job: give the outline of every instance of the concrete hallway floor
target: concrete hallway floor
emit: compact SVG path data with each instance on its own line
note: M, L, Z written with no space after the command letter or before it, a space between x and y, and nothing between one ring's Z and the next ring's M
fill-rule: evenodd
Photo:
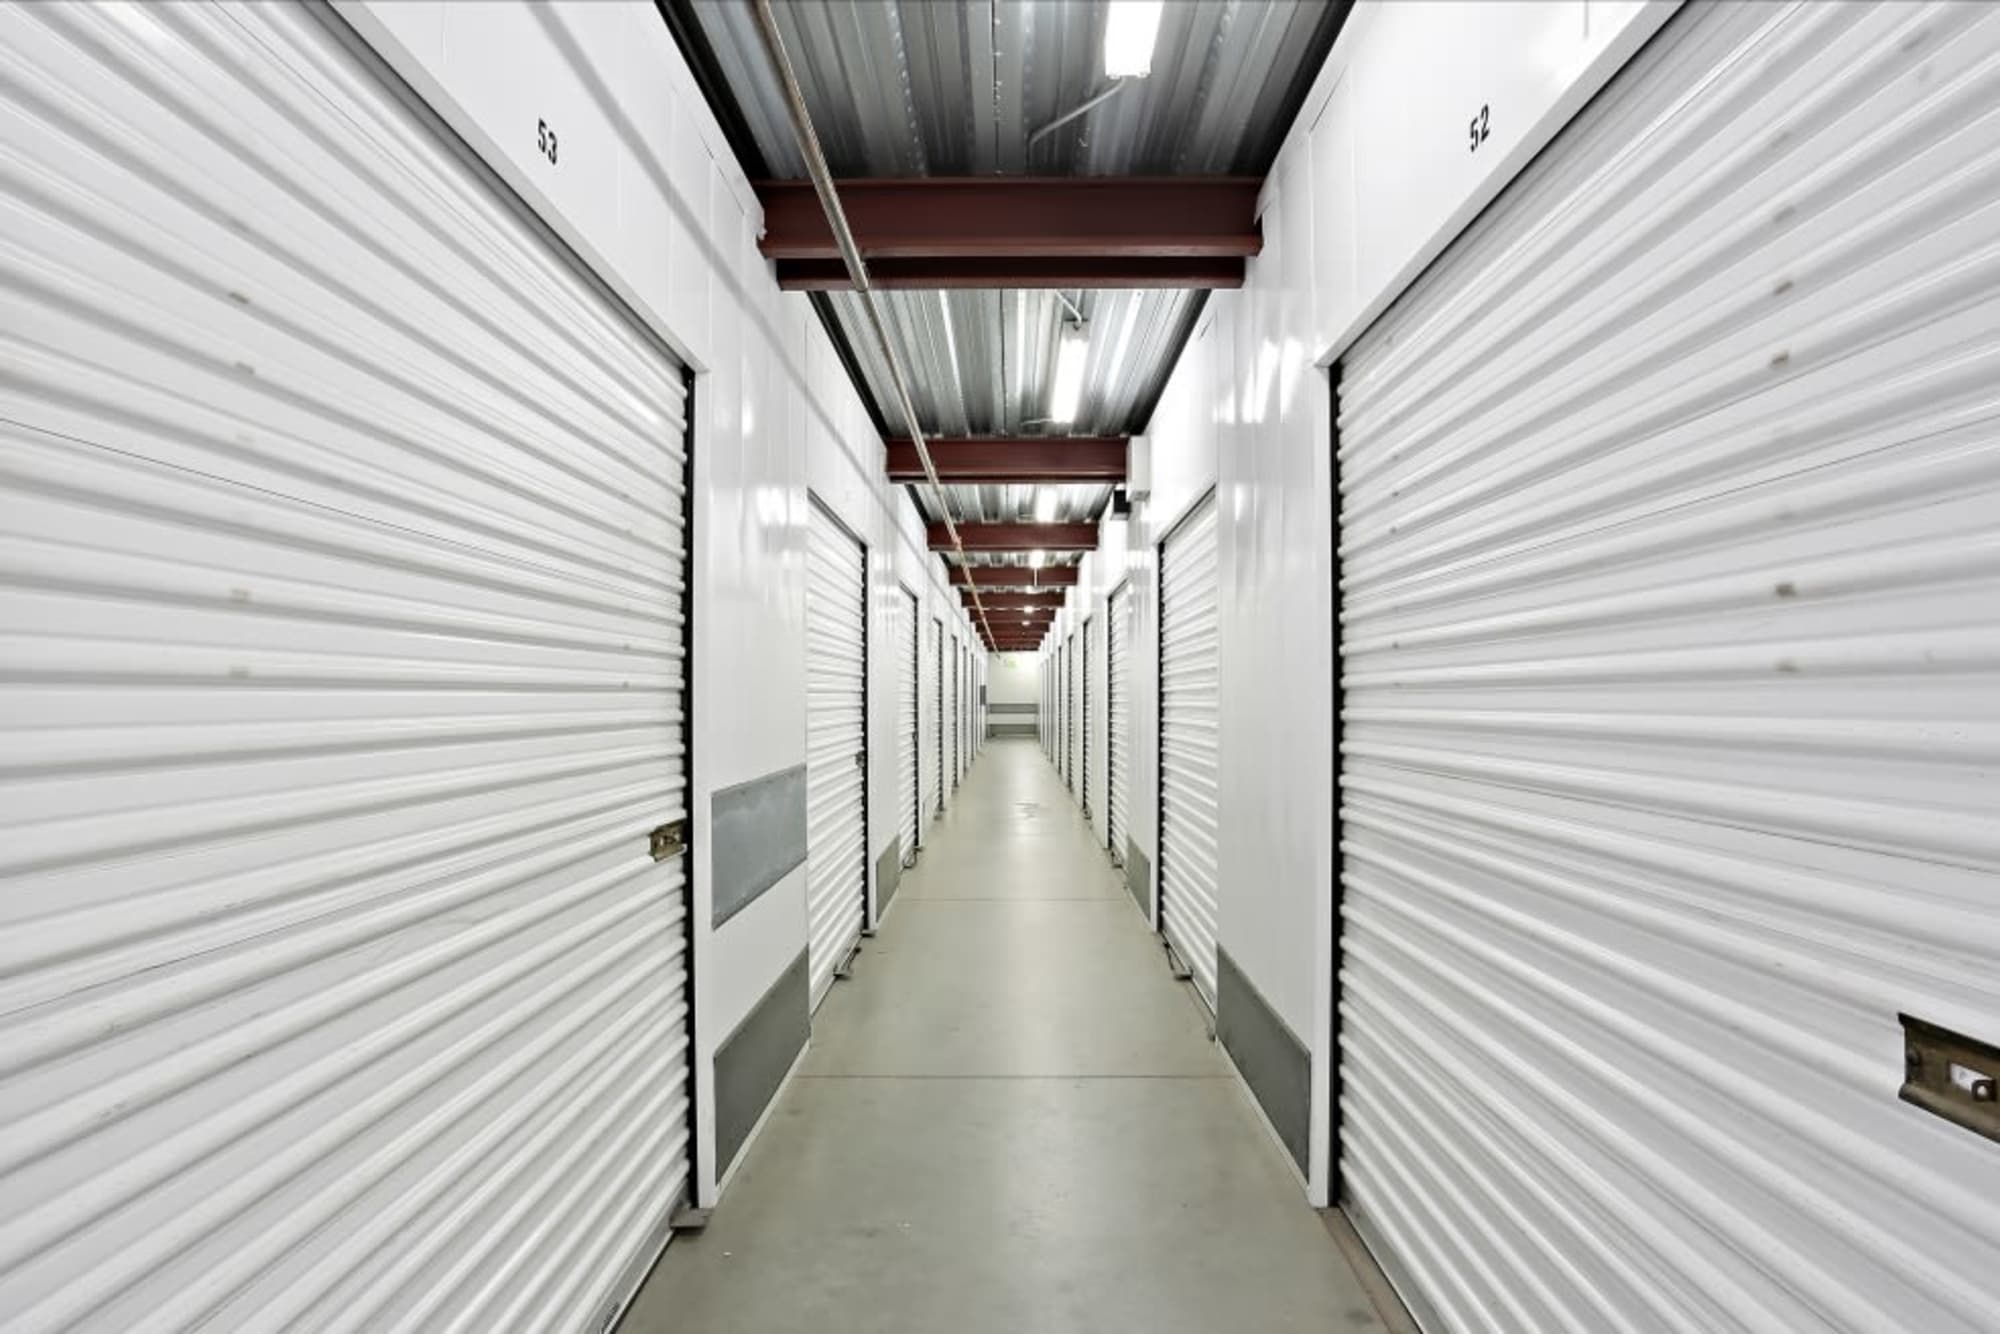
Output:
M677 1236L622 1323L624 1334L940 1334L1214 1334L1384 1330L1374 1306L1229 1070L1190 991L1171 978L1159 945L1037 743L991 741L902 883L882 927L815 1016L811 1049L703 1233Z

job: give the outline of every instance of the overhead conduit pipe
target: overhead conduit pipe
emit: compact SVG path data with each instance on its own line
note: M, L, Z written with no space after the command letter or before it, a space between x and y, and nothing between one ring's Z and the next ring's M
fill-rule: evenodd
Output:
M946 493L932 459L909 392L907 380L830 173L769 0L754 0L753 6L760 37L780 80L796 140L806 161L808 172L855 290L859 296L887 366L892 387L954 551L962 568L971 569ZM967 582L987 643L998 643L979 594L977 583Z

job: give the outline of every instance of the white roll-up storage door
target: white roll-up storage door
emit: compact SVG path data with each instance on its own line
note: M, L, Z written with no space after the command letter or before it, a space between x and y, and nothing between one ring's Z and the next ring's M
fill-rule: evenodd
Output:
M1065 650L1066 676L1066 713L1067 725L1065 742L1066 764L1066 779L1073 797L1080 794L1080 775L1082 718L1080 704L1082 668L1077 634L1073 631L1067 638Z
M943 722L946 751L946 771L951 790L955 792L960 780L960 746L959 742L961 685L960 676L960 661L955 638L947 639L945 649L949 686L946 698L948 702Z
M1161 558L1160 916L1163 932L1192 973L1198 990L1212 1008L1216 997L1219 805L1219 660L1218 605L1219 573L1216 503L1210 496L1164 540Z
M687 500L683 370L587 280L325 14L291 6L22 6L0 9L6 371L0 402L6 800L0 806L0 1321L10 1330L600 1330L656 1255L689 1178L685 858L649 855L649 830L686 817L684 694Z
M1123 862L1129 837L1130 731L1132 724L1129 677L1132 597L1130 582L1119 585L1109 600L1107 628L1107 819L1108 843L1113 856Z
M1050 758L1060 777L1063 762L1062 751L1063 725L1061 648L1059 643L1050 650L1050 674L1049 685L1051 709L1051 725L1049 750Z
M1057 647L1058 731L1057 745L1058 749L1057 765L1066 786L1070 780L1070 747L1069 743L1071 712L1069 705L1069 657L1066 643Z
M1990 1331L2000 1326L2000 1145L1897 1098L1906 1071L1899 1013L2000 1042L2000 640L2000 10L1883 6L1687 6L1347 357L1341 407L1344 735L1343 1172L1351 1213L1430 1330Z
M941 813L944 805L946 785L946 751L945 720L946 716L945 637L942 621L934 617L932 621L932 667L934 698L931 733L934 749L931 777L934 784L932 813Z
M811 1002L815 1010L831 986L837 970L857 945L866 917L867 856L865 830L866 555L864 549L814 499L809 526L806 663L809 966Z
M1096 659L1100 646L1095 642L1092 622L1086 622L1081 630L1083 672L1080 688L1082 697L1080 746L1081 752L1079 789L1081 803L1087 817L1093 817L1096 813L1091 793L1091 742L1094 711L1102 706L1102 699L1093 700L1091 681L1096 669Z
M918 603L914 594L898 590L895 605L895 635L892 651L897 683L896 746L898 777L897 797L900 855L907 860L916 851L920 821L921 799L919 788L919 706L921 665L918 650Z

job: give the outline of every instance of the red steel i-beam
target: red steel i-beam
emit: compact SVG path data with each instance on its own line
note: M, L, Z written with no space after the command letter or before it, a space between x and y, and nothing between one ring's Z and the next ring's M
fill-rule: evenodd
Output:
M954 567L950 570L950 583L957 587L1038 589L1074 587L1079 581L1079 567L1071 565L1035 569L1023 566L988 566Z
M854 179L834 183L872 285L882 287L1240 287L1246 258L1261 252L1261 236L1255 210L1261 181L1254 177L942 177ZM840 251L810 181L766 181L755 186L765 216L761 253L776 261L781 288L827 290L851 285Z
M1098 546L1098 527L1092 523L1027 523L985 522L958 524L958 534L965 551L1020 553L1036 551L1088 552ZM928 537L930 549L934 551L953 550L950 535L942 524L929 525Z
M1006 438L1008 437L925 437L928 449L941 481L971 484L1120 484L1126 480L1129 440L1126 436ZM914 483L925 480L913 440L894 438L885 441L887 469L891 482Z
M1240 290L1246 278L1243 259L1198 257L1119 257L1099 258L1027 257L1011 258L951 257L916 259L877 258L869 260L871 284L879 290L1041 290L1086 288L1119 289ZM802 259L775 261L776 277L781 291L843 291L852 288L843 266L836 260Z
M981 601L989 610L1012 613L1019 612L1053 612L1061 609L1066 603L1066 597L1062 593L1050 591L1046 592L998 592L982 593Z

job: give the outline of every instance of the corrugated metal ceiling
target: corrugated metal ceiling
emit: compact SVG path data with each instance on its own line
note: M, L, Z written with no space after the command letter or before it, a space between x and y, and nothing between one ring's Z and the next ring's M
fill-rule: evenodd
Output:
M1199 311L1202 293L1176 290L1131 289L1065 293L1088 319L1091 335L1082 400L1074 423L1058 429L1047 421L1056 344L1065 314L1063 298L1050 291L894 291L877 293L911 381L911 395L926 431L948 435L1122 434L1143 424ZM908 434L908 425L894 403L885 361L868 331L859 295L838 291L827 296L838 323L846 332L864 380L892 433Z
M1030 145L1033 132L1111 86L1103 71L1104 0L814 0L775 7L829 164L837 176L1263 174L1336 36L1348 5L1317 0L1173 0L1165 6L1149 77L1128 82L1102 105ZM1201 291L1006 291L896 291L881 294L924 431L943 435L1127 434L1142 431L1203 303ZM805 176L779 87L758 39L750 6L737 0L666 0L705 86L735 103L719 109L751 171L793 179ZM852 292L817 298L886 430L903 435L910 429L888 390L887 368ZM1057 429L1047 420L1054 356L1066 313L1065 296L1089 319L1091 338L1082 403L1075 421ZM954 513L964 519L1033 517L1032 487L950 487ZM1063 488L1061 518L1095 519L1109 497L1108 487ZM917 487L920 506L937 519L927 488Z
M1175 0L1164 7L1150 77L1134 81L1094 112L1029 147L1030 133L1106 88L1101 46L1105 7L1101 0L814 0L775 6L830 167L839 176L1263 174L1333 41L1346 7L1323 0ZM692 8L769 174L802 179L805 167L793 142L782 95L759 44L750 7L739 0L694 0Z

